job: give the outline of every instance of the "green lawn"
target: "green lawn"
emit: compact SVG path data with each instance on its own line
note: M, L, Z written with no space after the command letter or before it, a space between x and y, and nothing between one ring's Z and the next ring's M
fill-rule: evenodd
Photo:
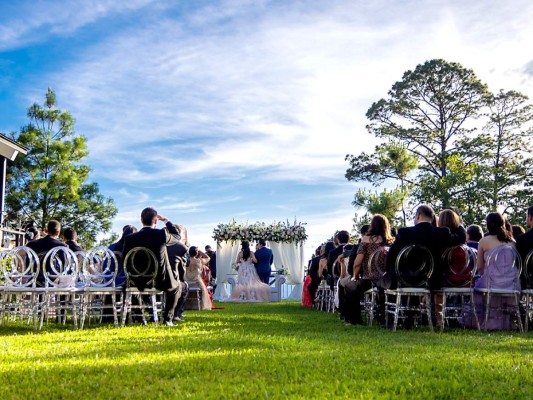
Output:
M231 398L245 399L254 398L488 398L533 398L533 333L521 334L513 332L493 333L453 330L433 334L425 330L392 332L378 327L345 327L335 315L302 308L294 302L264 304L222 304L222 310L188 312L188 319L177 328L136 326L117 329L110 325L77 331L50 324L37 333L19 324L0 328L1 366L0 399L21 398Z

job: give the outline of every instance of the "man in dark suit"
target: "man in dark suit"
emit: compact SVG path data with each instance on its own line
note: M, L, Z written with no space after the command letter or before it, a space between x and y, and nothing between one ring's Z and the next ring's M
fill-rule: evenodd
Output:
M74 252L84 251L82 247L77 243L77 233L75 229L70 227L68 227L64 230L63 234L63 238L64 236L65 243L69 248L71 250Z
M157 259L158 265L157 275L155 281L155 289L165 292L166 298L163 316L164 324L168 326L174 326L172 321L177 303L181 293L181 288L178 271L172 271L167 252L167 246L179 242L180 238L180 234L176 228L168 219L163 216L158 214L153 208L145 208L141 214L141 220L143 227L140 231L132 234L126 237L124 245L123 254L125 259L130 250L136 247L145 247L152 251ZM146 287L149 279L141 278L133 281L136 287L142 290ZM166 229L156 229L157 221L163 221L166 225ZM129 265L125 265L126 270Z
M35 252L39 257L41 264L47 252L56 247L67 247L67 245L63 242L58 239L61 230L61 226L59 222L55 220L50 220L47 225L47 235L39 239L31 241L27 243L27 247L35 251ZM43 272L45 268L49 271L49 267L48 265L44 267L41 265L37 279L37 286L44 286L45 281Z
M519 236L516 240L516 245L517 249L521 256L524 263L527 256L533 249L533 205L527 209L527 225L529 229L527 232ZM522 285L523 284L522 288L526 288L527 282L522 281ZM532 268L533 260L529 262L529 267ZM531 269L527 273L531 275L533 272ZM524 265L525 270L528 266Z
M256 267L257 272L261 281L267 284L270 284L271 266L273 263L273 255L272 250L266 247L266 242L263 238L257 241L255 256L257 260Z
M435 226L436 217L432 207L425 205L418 206L414 220L416 226L404 228L399 230L394 243L390 248L387 258L387 271L383 280L383 288L388 289L397 287L397 279L395 267L397 256L404 247L415 244L427 247L430 251L434 260L434 269L429 284L430 288L433 290L439 289L442 285L441 257L446 248L450 246L450 232L448 228L440 228Z
M335 263L340 255L344 252L344 246L348 244L350 239L350 236L348 232L343 229L336 234L335 239L335 243L338 246L329 253L327 263L327 267L328 273L338 277L341 270L334 271L334 267Z

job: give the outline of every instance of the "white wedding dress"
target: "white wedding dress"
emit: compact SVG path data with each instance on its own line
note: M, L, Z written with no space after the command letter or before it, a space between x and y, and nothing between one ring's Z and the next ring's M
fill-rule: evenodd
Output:
M250 258L245 261L241 259L238 274L237 282L231 294L229 301L234 302L269 302L271 299L271 291L270 286L260 281L255 267Z

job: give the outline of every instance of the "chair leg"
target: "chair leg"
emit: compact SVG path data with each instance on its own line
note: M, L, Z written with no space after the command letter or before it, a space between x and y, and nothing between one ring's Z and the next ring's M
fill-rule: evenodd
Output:
M472 291L470 296L471 302L471 309L474 316L478 332L479 331L481 330L480 324L475 303L475 299L474 292Z
M121 326L124 327L126 322L127 314L128 316L128 310L131 314L131 300L132 294L128 292L128 293L125 294L123 303L122 307L122 311Z
M393 331L396 331L397 329L397 325L399 316L401 300L401 296L402 295L398 294L396 296L396 302L394 314L394 318Z
M520 309L520 301L519 294L515 293L514 297L515 303L515 311L518 322L519 329L522 334L524 331L524 329L522 323Z
M150 296L151 302L153 319L156 326L158 325L158 321L157 302L156 296L157 295L153 294Z
M443 293L442 302L441 321L440 328L441 333L443 332L445 323L446 323L446 317L447 295L445 292ZM438 324L438 319L437 321L437 326Z
M431 332L434 332L432 320L431 309L431 296L430 294L424 296L426 300L426 311L428 320L428 324ZM442 324L444 325L444 320L443 318Z
M487 331L488 322L489 316L490 298L490 293L488 292L486 293L485 294L486 298L485 303L485 311L484 326L484 330Z

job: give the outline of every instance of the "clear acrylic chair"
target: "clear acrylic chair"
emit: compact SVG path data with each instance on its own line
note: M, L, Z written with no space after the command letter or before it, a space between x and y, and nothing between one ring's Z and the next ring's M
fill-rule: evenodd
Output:
M474 295L474 279L476 272L476 264L477 252L473 249L465 245L450 247L444 252L442 257L443 273L443 288L435 293L443 298L441 303L435 305L437 317L441 319L438 323L442 332L444 329L444 325L454 320L458 322L464 321L466 317L465 311L468 306L473 314L477 329L480 330L480 325L476 311Z
M83 329L86 318L89 317L89 323L95 315L100 323L104 317L112 316L115 326L118 326L118 318L119 306L122 302L122 288L115 287L115 280L117 271L118 261L115 253L107 248L99 246L92 249L84 255L81 271L81 280L84 288L80 289L81 299L81 309L80 328Z
M479 294L483 299L483 329L488 331L489 321L501 321L502 327L513 315L521 333L523 329L520 310L520 304L521 292L520 288L521 258L514 245L510 244L500 246L492 251L490 256L486 260L482 279L484 279L487 287L483 288L476 288L475 293Z
M376 318L376 316L380 316L380 311L378 302L379 294L379 290L373 281L371 289L367 290L364 295L364 308L368 326L372 326L373 322ZM386 259L388 255L389 247L383 246L375 250L370 256L368 261L367 268L374 270L380 270L382 266L386 265ZM381 270L380 273L382 277L386 271Z
M418 245L411 245L403 248L398 255L395 262L396 273L398 280L398 288L385 290L385 319L386 327L388 327L389 314L394 318L393 331L396 331L399 319L405 324L412 317L415 324L425 316L431 331L433 330L431 311L431 293L428 287L428 282L434 267L434 261L430 250L426 247Z
M124 295L122 309L121 325L125 326L128 314L131 320L132 310L137 309L142 313L144 319L144 312L145 308L141 296L145 296L149 297L153 321L157 326L159 319L157 314L161 311L160 306L161 303L157 301L157 296L163 293L155 288L156 279L159 266L156 256L150 249L143 247L135 247L126 254L124 261L124 269L126 276L126 283L124 289ZM132 299L133 295L139 296L140 301L140 305L132 305ZM143 282L142 290L138 288L135 282Z
M532 249L526 256L523 263L523 280L524 286L522 289L522 300L524 307L525 313L524 324L525 332L528 332L529 326L529 321L532 319L533 313L533 251Z
M55 316L58 322L65 324L70 313L75 328L78 328L78 319L80 308L80 297L78 291L80 284L78 280L79 275L78 256L66 246L58 246L48 251L44 257L42 264L45 282L45 290L44 309L41 318L40 327L42 327L44 317L48 323L49 318Z
M0 259L2 279L4 284L0 293L1 299L1 308L0 308L2 324L9 322L10 319L16 320L18 317L22 321L27 320L27 323L33 322L34 329L37 328L39 317L43 302L43 288L36 288L36 282L39 270L39 259L37 254L30 248L23 246L19 246L12 249L0 252Z

